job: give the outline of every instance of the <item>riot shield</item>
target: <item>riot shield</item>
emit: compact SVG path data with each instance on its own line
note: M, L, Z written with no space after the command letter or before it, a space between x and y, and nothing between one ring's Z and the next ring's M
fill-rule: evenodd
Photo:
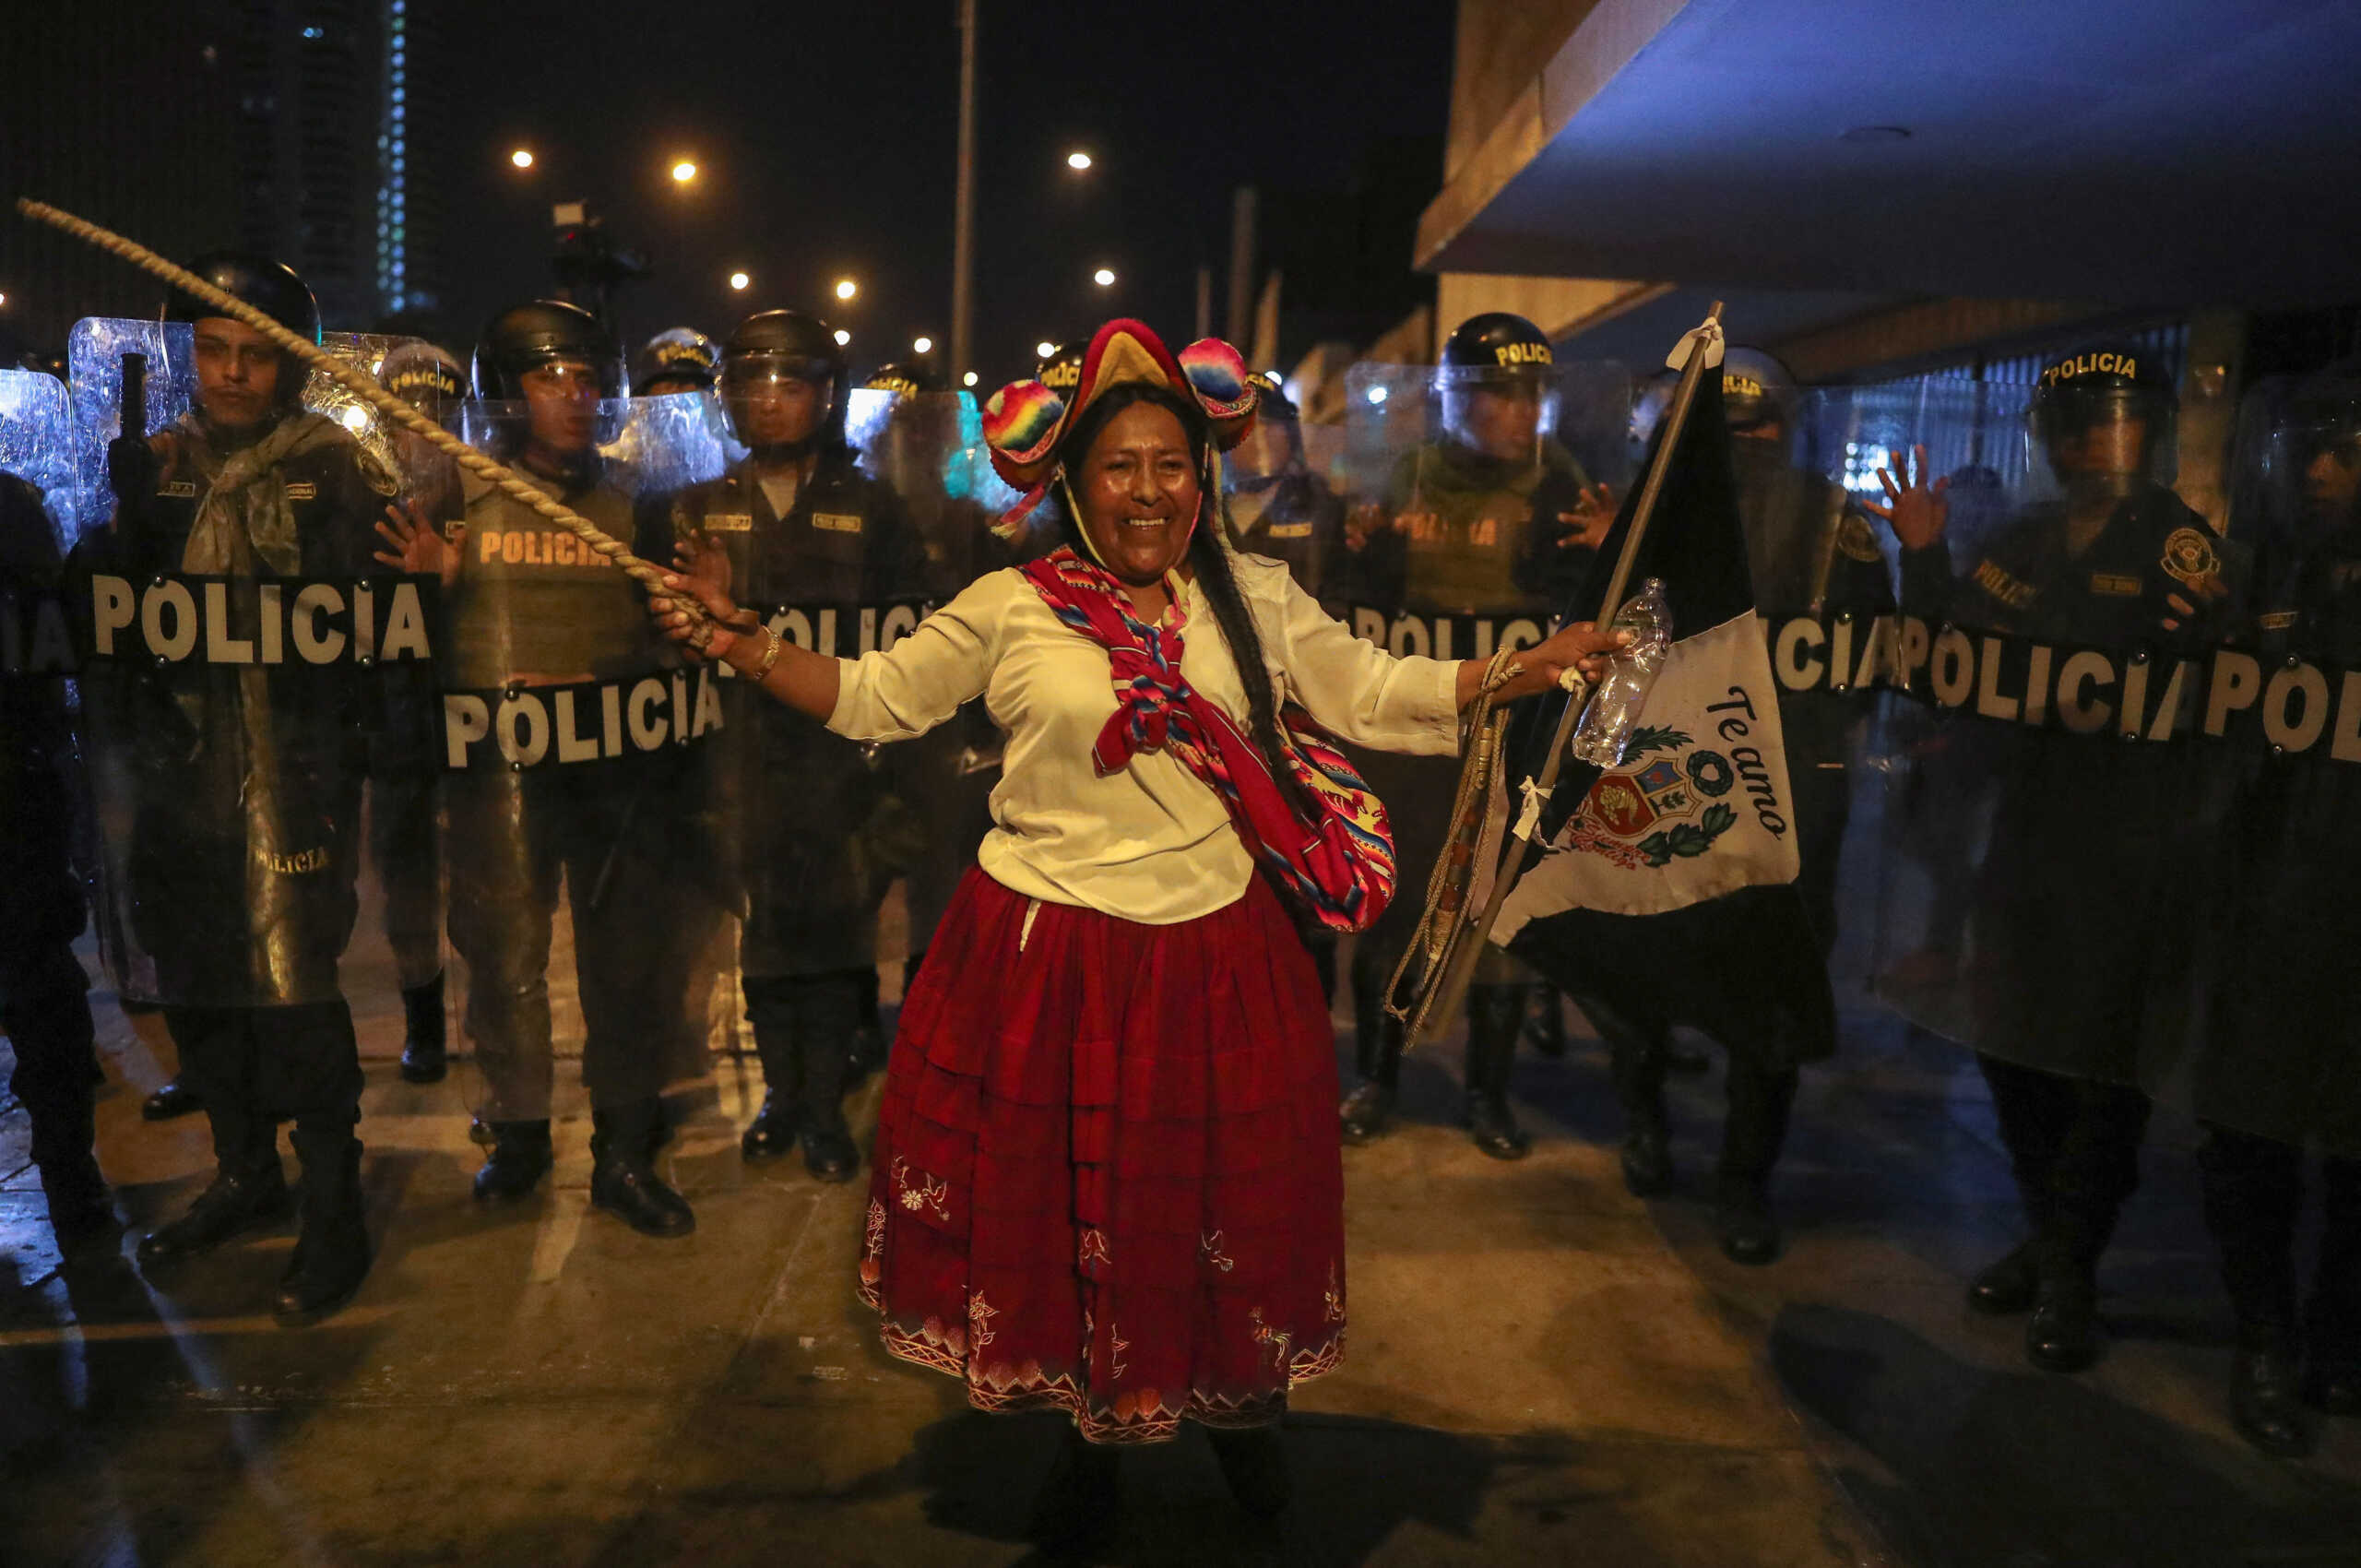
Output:
M84 980L67 947L84 927L83 901L68 850L79 841L66 693L75 659L60 579L74 504L76 440L66 386L49 375L0 370L0 1007L17 1031L19 1061L33 1061L40 1010L59 996L79 997ZM38 1073L20 1070L19 1084L30 1084Z
M1334 564L1345 551L1343 500L1332 487L1324 464L1316 459L1314 447L1330 445L1321 432L1308 440L1306 428L1289 412L1265 408L1247 437L1223 459L1224 499L1231 540L1240 552L1282 561L1300 586L1318 598L1335 572Z
M399 490L370 410L357 403L326 416L298 401L271 415L262 431L224 434L208 422L184 327L94 320L77 324L69 342L82 432L80 528L66 577L81 635L84 750L94 808L102 948L125 994L169 1004L240 1007L330 1001L340 995L356 915L362 756L385 718L388 685L420 672L433 659L433 586L388 575L373 559L375 524ZM144 355L144 441L108 450L125 412L124 353Z
M651 626L641 588L583 540L510 496L466 475L462 517L412 546L443 575L449 631L436 741L443 787L448 938L465 982L452 1000L475 1063L474 1106L486 1123L540 1122L553 1108L556 1053L575 1049L594 1111L651 1099L666 1083L704 1069L723 928L732 894L711 791L712 749L725 720L716 671L684 665ZM469 403L461 412L462 436L639 554L668 561L667 509L674 495L721 470L726 447L702 398L679 395L588 404Z
M1394 652L1447 659L1489 658L1498 647L1535 644L1590 570L1625 476L1620 456L1630 400L1629 375L1619 363L1586 362L1528 368L1505 390L1492 373L1465 367L1361 363L1347 372L1347 410L1338 469L1346 510L1341 551L1331 553L1318 593L1359 635ZM1459 773L1456 760L1353 752L1354 761L1389 811L1403 890L1355 949L1355 1004L1365 1032L1374 1028L1379 998L1417 923L1431 868L1442 853ZM1478 987L1512 984L1526 977L1523 965L1495 947L1484 954L1474 981Z
M1880 864L1867 963L1879 993L1912 1021L1997 1058L2072 1077L2154 1087L2179 1063L2190 1016L2195 888L2217 849L2224 820L2215 750L2198 742L2208 650L2225 629L2240 573L2236 554L2168 489L2145 477L2063 480L2038 440L2028 445L2028 394L2002 387L1933 383L1898 392L1870 388L1822 403L1815 445L1827 480L1893 515L1895 534L1935 533L1900 554L1900 613L1848 624L1792 615L1772 628L1774 672L1790 693L1882 684L1909 692L1910 701L1890 703L1872 740ZM1903 455L1923 445L1927 461L1903 473ZM1887 500L1880 469L1894 475L1903 497Z
M2361 831L2361 758L2340 759L2334 749L2292 743L2339 704L2360 697L2361 588L2361 371L2348 364L2308 378L2263 383L2247 397L2230 532L2253 553L2234 629L2249 648L2216 656L2229 670L2212 690L2221 693L2228 796L2216 876L2200 901L2213 911L2201 964L2205 997L2188 1083L2195 1112L2207 1123L2352 1159L2361 1158L2361 1035L2347 980L2361 926L2348 875Z

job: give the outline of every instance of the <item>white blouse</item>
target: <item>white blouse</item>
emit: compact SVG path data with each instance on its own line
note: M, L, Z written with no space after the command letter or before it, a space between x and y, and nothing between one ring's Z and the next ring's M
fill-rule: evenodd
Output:
M1017 894L1149 924L1174 924L1215 912L1242 896L1255 869L1218 794L1165 751L1137 753L1118 774L1097 777L1091 749L1116 707L1107 650L1062 624L1016 569L985 575L886 651L842 661L839 695L827 727L859 742L894 741L923 734L979 694L1007 738L1003 778L990 799L994 824L978 855L983 871ZM1253 556L1231 557L1243 600L1252 614L1279 701L1292 697L1334 733L1368 748L1448 755L1459 748L1455 663L1389 655L1326 614L1278 563ZM1250 707L1237 668L1203 590L1193 581L1185 588L1182 676L1246 728Z

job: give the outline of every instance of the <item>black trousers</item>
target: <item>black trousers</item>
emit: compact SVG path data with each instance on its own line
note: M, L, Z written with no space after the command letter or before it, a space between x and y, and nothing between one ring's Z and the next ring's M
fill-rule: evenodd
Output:
M809 976L742 978L742 985L767 1091L786 1104L834 1109L839 1103L854 1037L860 1026L864 992L874 980L874 968L847 969Z
M0 1031L9 1036L15 1062L8 1087L26 1107L30 1125L30 1156L37 1166L63 1170L89 1157L94 1140L94 1027L87 998L87 977L71 951L70 938L45 936L30 940L0 938Z
M303 1143L340 1144L350 1138L360 1118L359 1100L364 1083L349 1005L343 1000L275 1007L166 1006L162 1013L179 1054L182 1077L200 1093L210 1123L217 1158L224 1172L243 1175L277 1161L276 1123L291 1119Z
M2139 1179L2138 1158L2153 1107L2146 1094L2134 1087L2057 1074L1979 1052L1976 1058L1990 1089L2001 1136L2010 1157L2042 1266L2086 1274L2094 1270Z
M2296 1146L2210 1123L2199 1152L2206 1223L2219 1254L2223 1277L2242 1336L2248 1343L2284 1341L2296 1327L2298 1288L2296 1241L2307 1184L2307 1153ZM2315 1355L2345 1366L2361 1366L2361 1160L2328 1157L2319 1161L2322 1212L2319 1255L2304 1325Z
M1773 1064L1752 1051L1727 1050L1726 1074L1726 1108L1716 1174L1722 1185L1761 1190L1767 1185L1784 1146L1801 1075L1796 1067ZM1608 1044L1613 1080L1628 1119L1637 1122L1664 1118L1664 1089L1671 1055L1669 1030L1662 1025L1637 1025L1587 998L1580 1003Z

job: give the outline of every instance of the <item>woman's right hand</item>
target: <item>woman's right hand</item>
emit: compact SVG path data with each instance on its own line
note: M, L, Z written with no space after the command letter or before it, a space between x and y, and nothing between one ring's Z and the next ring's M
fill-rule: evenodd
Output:
M681 645L692 659L718 663L727 661L730 652L742 642L760 641L753 617L732 603L726 591L707 579L688 574L668 573L661 576L663 591L651 591L647 600L648 613L664 635ZM699 625L707 627L706 640L701 647L694 642ZM679 601L692 601L706 612L700 618Z

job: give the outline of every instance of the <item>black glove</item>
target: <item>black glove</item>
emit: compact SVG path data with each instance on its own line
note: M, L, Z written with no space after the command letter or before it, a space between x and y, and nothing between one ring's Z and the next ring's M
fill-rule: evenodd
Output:
M142 507L153 496L161 468L154 449L144 436L120 435L109 443L106 454L108 480L121 507Z

